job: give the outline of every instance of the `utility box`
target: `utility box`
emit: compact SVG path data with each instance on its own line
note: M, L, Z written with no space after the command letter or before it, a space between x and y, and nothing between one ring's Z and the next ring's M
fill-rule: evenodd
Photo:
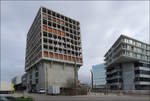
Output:
M55 94L53 95L57 94L60 94L60 87L58 86L50 86L49 85L47 94Z

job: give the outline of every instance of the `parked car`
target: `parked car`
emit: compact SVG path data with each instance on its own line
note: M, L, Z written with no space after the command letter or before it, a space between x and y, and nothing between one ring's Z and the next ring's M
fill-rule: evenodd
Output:
M41 90L38 90L38 93L42 94L47 92L43 89L39 89Z
M34 89L32 89L32 93L36 93L37 91Z

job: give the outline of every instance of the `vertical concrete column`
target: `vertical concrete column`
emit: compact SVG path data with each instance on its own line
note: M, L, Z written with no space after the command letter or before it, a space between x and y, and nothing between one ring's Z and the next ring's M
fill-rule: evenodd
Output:
M46 91L47 89L47 73L46 64L47 63L43 62L43 66L45 79L44 78L45 83L45 87L44 87Z
M134 80L135 76L134 71L134 64L132 63L123 63L123 83L124 87L123 85L123 90L127 90L126 91L130 90L134 90L135 88Z
M63 71L65 69L66 63L63 63Z
M91 74L91 79L92 83L91 87L92 85L92 90L93 88L93 74L92 70L90 70Z
M48 70L49 64L46 62L44 62L45 74L45 90L48 90Z
M75 75L74 80L75 87L77 87L78 77L78 68L75 62L74 69L74 77Z
M51 69L53 65L53 61L51 61L50 63L50 67Z
M30 85L29 82L30 84L29 79L29 70L27 73L27 91L31 90L29 88Z

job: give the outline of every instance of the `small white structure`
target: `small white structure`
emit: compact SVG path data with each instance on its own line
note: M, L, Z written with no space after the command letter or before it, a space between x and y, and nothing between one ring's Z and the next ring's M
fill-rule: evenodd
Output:
M12 83L10 82L0 81L0 92L3 92L1 93L6 92L11 92L12 90Z
M51 94L60 94L60 87L58 86L49 86L48 88L48 92L46 93Z

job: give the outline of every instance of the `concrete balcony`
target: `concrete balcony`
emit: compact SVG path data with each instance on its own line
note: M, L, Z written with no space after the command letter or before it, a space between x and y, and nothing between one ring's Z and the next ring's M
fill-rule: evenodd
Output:
M44 57L41 59L46 60L54 61L58 62L71 64L75 64L80 66L84 64L80 62L70 61L62 59L54 58Z
M146 78L150 78L150 75L144 74L138 74L134 76L137 77L141 77Z
M113 58L111 62L107 62L107 66L109 66L115 63L129 62L135 61L139 61L140 60L134 57L123 54L121 54L121 55L114 59Z
M116 72L120 72L122 70L118 69L115 69L110 72L106 72L106 74L112 74Z
M150 82L146 81L138 81L134 83L137 85L150 85Z
M122 46L121 48L120 46L117 51L116 51L112 54L112 58L114 58L119 52L123 50Z
M115 76L114 76L110 78L106 78L106 80L109 80L118 79L122 77L119 75Z
M146 67L136 67L135 70L141 70L150 71L150 68Z
M121 87L122 83L120 82L114 82L116 83L112 83L108 85L118 85L119 86L120 85Z

